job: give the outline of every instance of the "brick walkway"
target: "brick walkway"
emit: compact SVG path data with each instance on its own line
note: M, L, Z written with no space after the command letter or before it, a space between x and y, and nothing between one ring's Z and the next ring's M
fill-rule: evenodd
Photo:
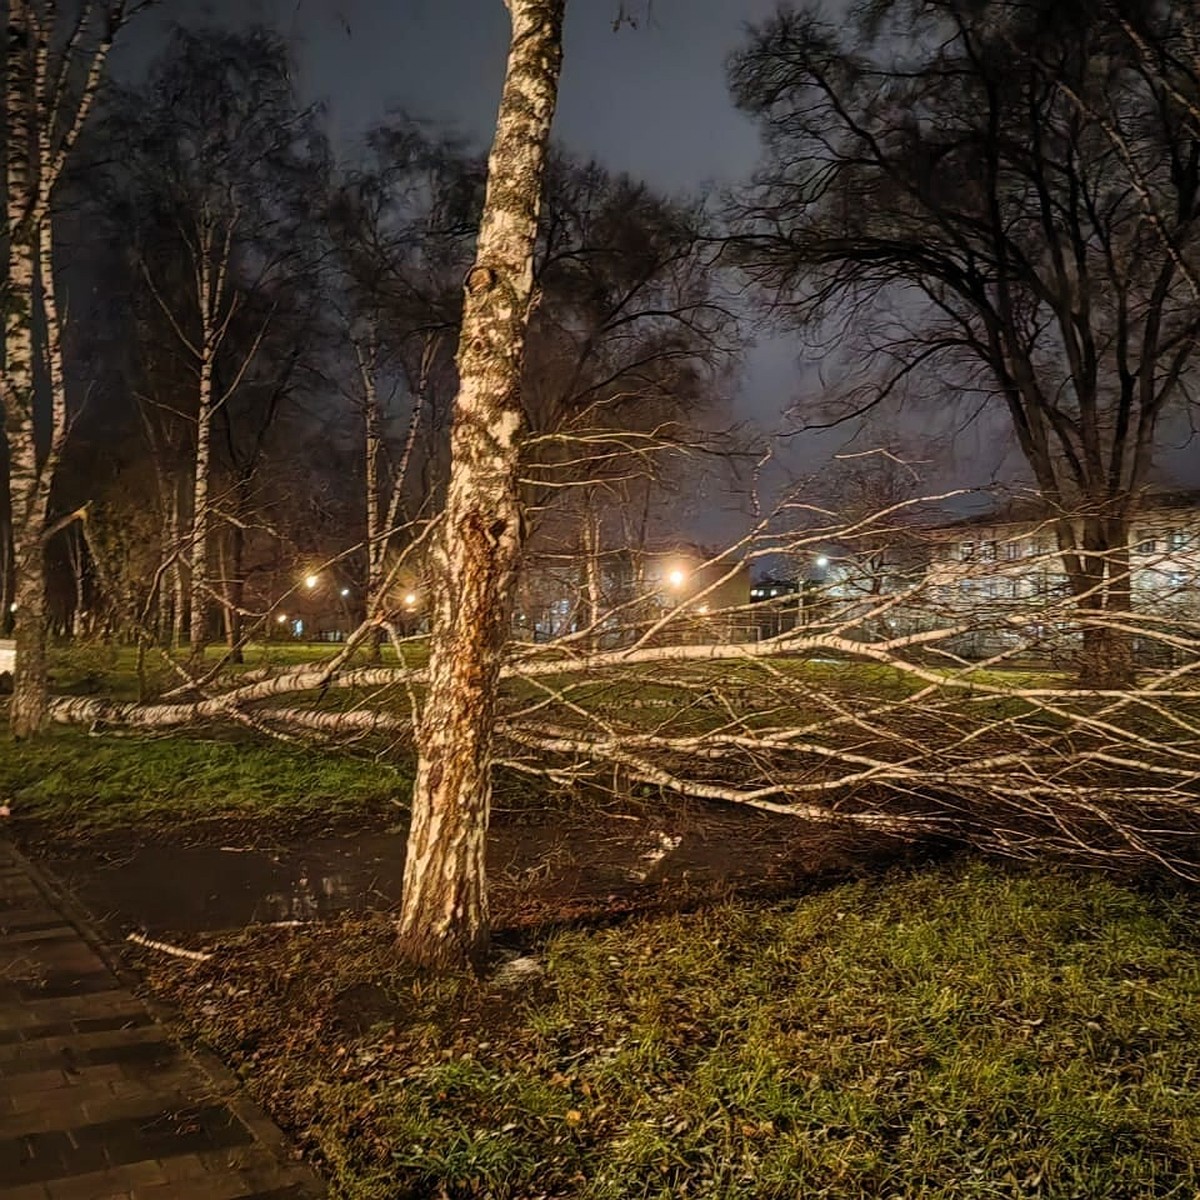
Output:
M0 842L0 1197L11 1200L314 1200L325 1193L311 1172L291 1160L281 1132L243 1095L223 1068L186 1053L106 965L84 923L68 917L69 907L14 850Z

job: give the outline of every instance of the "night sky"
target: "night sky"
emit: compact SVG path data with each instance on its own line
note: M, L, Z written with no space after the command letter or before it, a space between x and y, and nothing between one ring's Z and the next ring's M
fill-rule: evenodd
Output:
M747 25L770 16L777 0L652 0L648 18L645 0L628 3L640 16L638 27L612 30L618 0L573 0L568 5L565 56L555 136L566 148L676 194L715 193L748 179L759 155L756 129L729 101L724 70L726 56L742 42ZM395 109L454 129L485 149L490 139L505 63L508 23L502 0L168 0L146 20L118 68L132 71L171 23L262 21L283 32L295 50L303 99L324 102L336 151L344 161L354 161L364 131ZM881 421L891 444L907 454L919 446L929 487L980 485L1021 472L1003 417L962 425L963 408L935 400L915 410L891 414ZM761 330L733 396L733 415L769 433L785 427L783 412L797 399L820 392L822 372L817 363L799 361L794 342ZM789 437L782 455L795 473L818 472L854 431ZM1187 454L1163 454L1167 478L1188 482ZM849 0L826 0L826 10L836 16ZM878 444L882 434L874 432L858 444Z

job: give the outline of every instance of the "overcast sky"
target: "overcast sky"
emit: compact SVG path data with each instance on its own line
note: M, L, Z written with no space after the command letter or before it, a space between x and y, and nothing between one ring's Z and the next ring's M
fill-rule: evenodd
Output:
M747 26L773 13L777 0L653 0L646 19L646 0L629 0L643 18L636 29L612 30L619 0L571 0L568 6L565 53L555 137L570 150L678 194L733 185L749 177L759 153L755 127L730 103L725 80L725 60L744 40ZM167 0L152 21L161 32L173 21L265 21L286 34L295 49L303 98L326 103L329 128L340 157L352 159L362 133L394 108L453 127L485 148L490 139L506 57L508 17L500 0ZM966 426L954 435L952 456L933 446L933 435L946 436L958 423L953 403L896 415L887 423L927 457L938 457L931 484L981 484L1013 473L1018 466L1003 417ZM783 412L796 400L821 388L817 365L798 361L795 344L787 337L762 335L744 373L735 399L737 413L769 431L781 427ZM820 471L849 432L789 439L787 454L796 469ZM826 10L836 15L846 7L846 0L826 0Z

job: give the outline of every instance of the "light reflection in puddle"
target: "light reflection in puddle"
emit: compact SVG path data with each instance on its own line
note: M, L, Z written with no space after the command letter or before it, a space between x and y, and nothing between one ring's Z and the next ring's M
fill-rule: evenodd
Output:
M255 924L285 924L327 919L344 912L387 911L399 902L406 838L402 832L370 832L352 836L320 838L282 849L152 844L140 847L119 861L85 853L46 864L95 916L122 932L135 928L152 936L223 931ZM702 835L689 830L670 830L655 822L609 822L600 838L595 827L581 830L562 820L544 825L494 828L489 841L489 873L498 888L580 899L628 894L630 889L693 881L731 880L764 873L787 857L782 840L751 842L742 837Z

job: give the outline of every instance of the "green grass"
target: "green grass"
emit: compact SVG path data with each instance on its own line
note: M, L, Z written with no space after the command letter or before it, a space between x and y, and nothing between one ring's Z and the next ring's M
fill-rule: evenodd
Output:
M56 645L49 654L52 691L58 694L91 694L126 700L139 698L136 647L95 642ZM265 667L282 668L332 660L343 648L335 644L316 644L293 642L249 643L243 650L243 663L225 665L223 669L230 676ZM175 670L164 652L154 648L146 653L144 664L148 694L151 698L184 682L184 677ZM422 639L405 645L406 665L423 666L428 658L428 645ZM204 667L208 671L224 660L225 646L211 645L205 650ZM381 647L381 662L385 665L397 665L396 651L390 644ZM351 660L353 665L367 665L367 650L358 650ZM175 657L180 666L187 666L187 652L178 652Z
M768 907L725 904L692 915L647 919L611 931L562 933L545 945L543 983L513 992L485 982L415 982L392 961L388 925L380 918L290 936L252 934L208 963L184 970L172 960L154 982L179 1003L199 1034L235 1064L261 1099L319 1156L340 1198L424 1197L749 1200L1021 1197L1194 1199L1200 1183L1200 914L1195 899L1152 898L1094 876L957 865L832 890L820 896Z
M30 819L75 836L118 827L177 827L182 823L229 817L274 818L347 817L395 802L407 803L411 779L402 771L345 755L252 740L207 740L194 736L147 737L110 734L92 737L77 729L57 730L30 742L15 743L5 734L0 735L0 803L8 804L16 821Z

